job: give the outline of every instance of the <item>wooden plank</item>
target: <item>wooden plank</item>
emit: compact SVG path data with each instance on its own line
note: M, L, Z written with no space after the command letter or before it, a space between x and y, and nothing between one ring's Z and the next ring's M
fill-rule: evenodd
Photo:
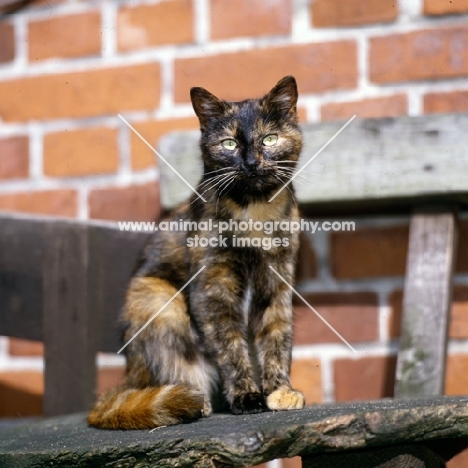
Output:
M200 131L186 131L184 132L172 132L162 137L158 148L160 152L176 170L180 174L195 188L200 180L203 172L203 168L201 158L201 151L199 147ZM161 172L160 183L160 199L162 207L166 209L170 209L189 197L193 193L187 185L167 164L161 161L159 167Z
M92 303L97 311L100 322L98 328L99 332L98 345L100 351L115 352L119 350L122 344L121 339L121 332L118 319L124 304L125 296L130 279L142 250L150 235L149 233L120 231L114 227L89 225L89 256L90 264L89 271L91 287L89 293L92 297Z
M115 224L94 222L85 223L69 220L1 214L0 220L0 334L45 341L45 375L46 397L44 406L47 416L87 409L94 399L95 381L95 355L97 350L115 352L120 348L121 342L117 320L124 302L125 292L138 257L150 234L146 233L120 231Z
M313 456L308 456L302 457L302 468L446 468L445 460L439 455L422 444L417 444L371 449L342 454L336 454L332 453Z
M294 183L300 203L304 206L315 208L325 206L332 211L344 204L360 208L364 205L377 208L384 206L391 209L391 204L402 204L407 211L412 199L422 202L454 201L468 204L468 185L466 181L468 170L468 114L456 114L360 120L356 118L301 174L306 180L299 176ZM196 185L201 175L200 151L198 141L200 132L180 132L169 134L162 138L159 147L160 152L192 185ZM303 125L304 145L299 167L305 165L324 144L343 126L342 122ZM169 209L190 195L191 191L165 164L161 162L161 201L164 208Z
M92 295L91 300L99 313L100 319L98 345L100 351L115 352L120 348L120 334L118 329L117 320L124 302L126 288L139 256L151 233L122 231L113 223L67 221L44 217L28 217L0 213L0 335L36 340L43 340L43 280L44 232L54 231L55 227L65 224L72 230L81 231L85 227L88 231L89 259L90 264L88 272L92 287L88 293Z
M424 443L432 451L449 458L465 447L468 434L468 399L464 397L439 397L427 399L405 400L386 400L340 404L310 405L299 411L282 411L240 416L229 414L216 414L193 423L159 428L156 434L147 430L135 431L105 431L90 427L86 424L86 412L3 430L0 439L0 467L31 467L70 466L74 468L87 467L110 467L131 468L138 466L192 468L197 467L248 467L279 458L311 455L352 453L380 448ZM444 446L442 453L434 449L435 441Z
M401 397L443 394L444 387L448 324L451 301L453 268L456 240L456 226L453 212L444 212L440 213L417 213L411 218L409 246L403 304L402 335L400 341L400 350L398 355L395 396Z
M36 340L41 340L43 335L42 330L42 266L43 244L43 231L44 223L40 224L33 220L22 217L13 217L9 215L0 215L0 335Z
M43 321L45 348L45 385L44 412L47 416L71 413L89 408L94 400L94 392L96 383L95 360L97 349L97 328L99 321L88 293L91 286L88 276L89 261L88 250L88 230L86 225L78 225L65 222L61 223L57 222L46 227L44 248L43 275Z

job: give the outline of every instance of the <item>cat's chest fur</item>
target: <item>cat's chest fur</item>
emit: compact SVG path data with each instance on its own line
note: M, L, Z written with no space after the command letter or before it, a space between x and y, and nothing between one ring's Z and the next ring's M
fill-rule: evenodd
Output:
M285 216L285 204L282 200L276 203L274 201L271 203L259 202L255 201L251 202L245 206L236 205L231 207L232 219L240 221L250 221L248 220L258 221L262 223L277 220Z
M253 230L243 230L244 234L248 236L272 236L272 229L267 229L267 225L276 222L295 220L298 215L296 206L291 204L291 199L286 193L282 192L271 202L259 201L252 201L244 205L240 205L231 200L225 200L225 218L236 222L238 226L241 222L254 224L257 227Z

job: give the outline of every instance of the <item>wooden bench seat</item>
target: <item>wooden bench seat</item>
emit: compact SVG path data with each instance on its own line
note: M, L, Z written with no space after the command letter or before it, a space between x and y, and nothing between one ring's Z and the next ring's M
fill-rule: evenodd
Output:
M361 403L311 406L299 411L273 412L244 416L220 414L188 424L161 428L151 431L106 431L87 427L84 413L49 419L43 422L13 428L0 433L0 464L3 468L82 467L111 467L128 468L138 466L191 468L226 467L246 467L281 457L303 456L305 468L374 468L378 466L393 467L401 466L438 468L444 466L444 462L468 444L468 397L426 398L420 399L398 400L392 399ZM343 461L344 451L352 458ZM377 448L369 457L369 448Z

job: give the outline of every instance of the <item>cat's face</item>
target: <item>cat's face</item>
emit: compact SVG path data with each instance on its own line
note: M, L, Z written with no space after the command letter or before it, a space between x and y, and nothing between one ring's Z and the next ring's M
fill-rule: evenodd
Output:
M194 109L200 121L202 135L201 142L205 172L205 179L212 179L214 183L219 183L219 189L225 189L225 193L240 190L252 195L267 194L283 185L292 176L302 145L302 136L298 127L296 110L297 90L295 79L291 77L284 77L264 98L239 102L229 102L220 100L203 88L191 88L191 96Z

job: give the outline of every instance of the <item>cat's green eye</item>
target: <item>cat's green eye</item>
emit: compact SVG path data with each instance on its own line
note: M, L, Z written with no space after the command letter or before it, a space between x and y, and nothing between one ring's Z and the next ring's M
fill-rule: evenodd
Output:
M267 135L263 140L263 142L262 142L264 146L272 146L276 144L278 140L278 136L273 134L269 135Z
M223 140L222 143L223 147L230 150L234 150L237 146L237 144L235 140L231 139L225 139L227 140Z

